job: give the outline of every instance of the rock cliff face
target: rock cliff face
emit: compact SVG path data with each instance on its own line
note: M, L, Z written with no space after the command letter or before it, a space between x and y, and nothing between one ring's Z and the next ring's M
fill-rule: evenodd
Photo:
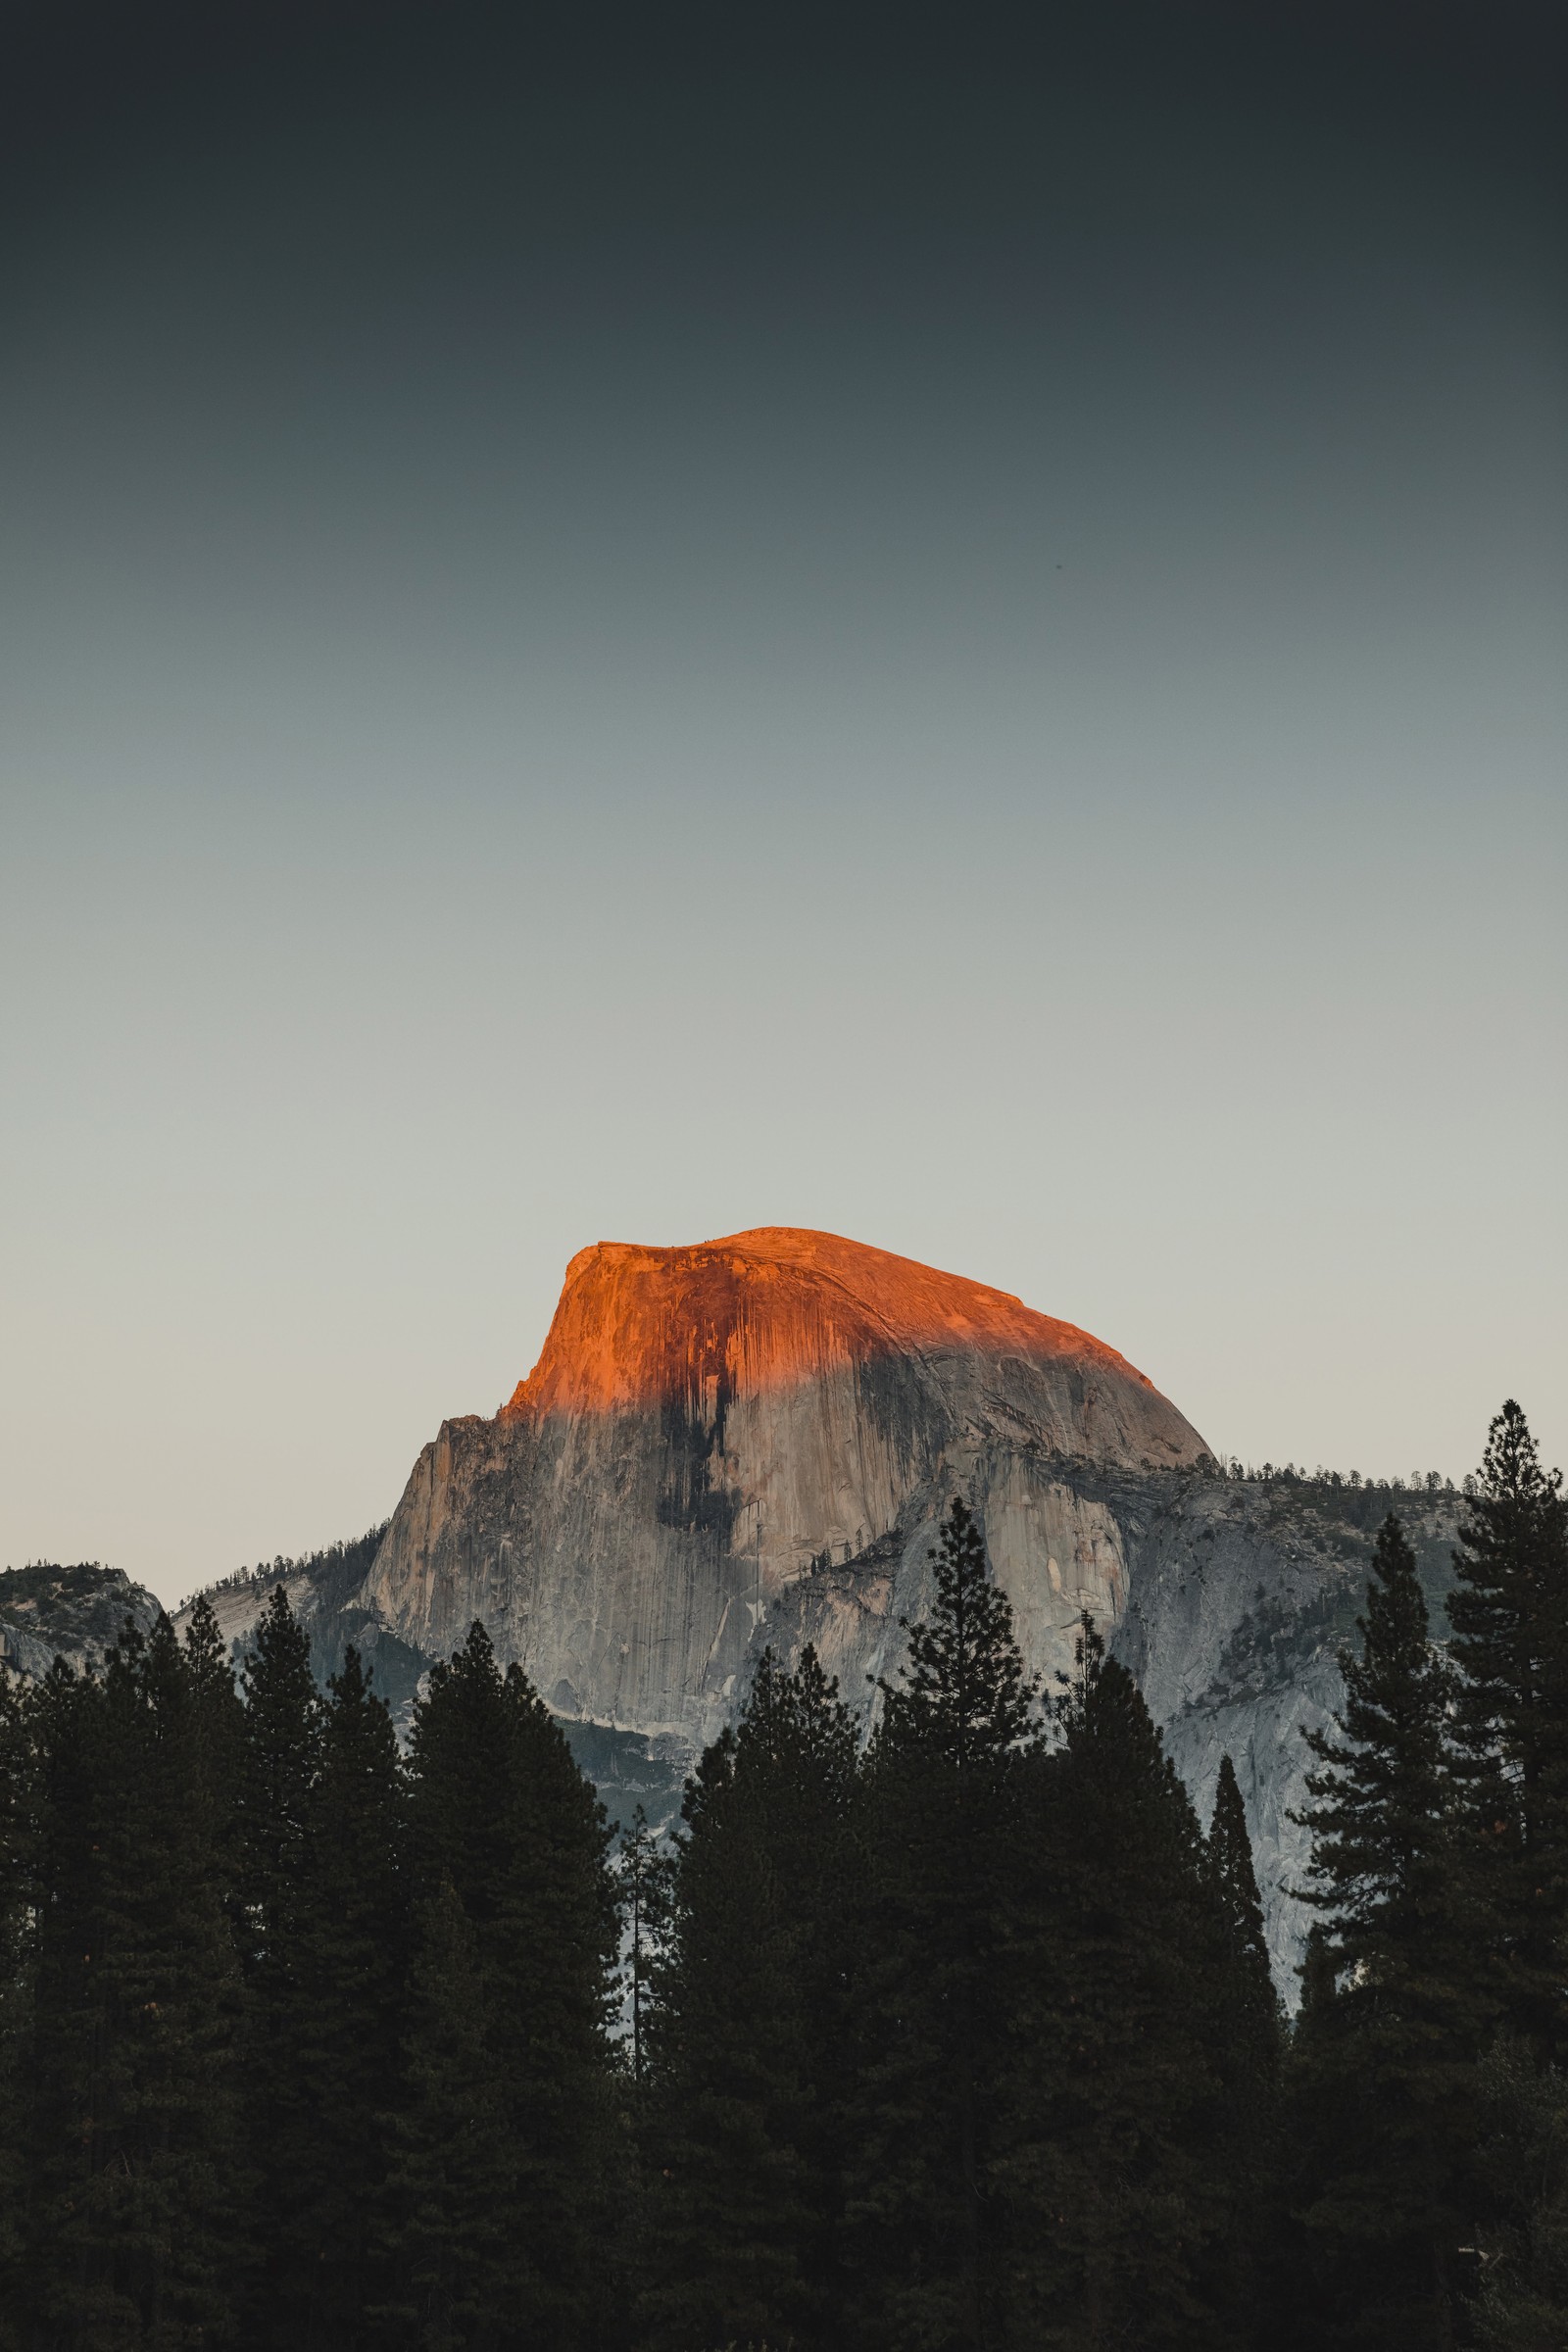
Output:
M602 1244L574 1258L540 1362L495 1418L450 1421L419 1457L372 1570L366 1596L395 1635L428 1651L446 1651L477 1614L562 1715L696 1748L713 1736L735 1707L760 1640L809 1631L857 1699L896 1646L897 1614L918 1598L933 1523L960 1488L982 1518L995 1568L1012 1595L1032 1657L1050 1667L1064 1661L1079 1605L1113 1623L1126 1603L1128 1558L1114 1516L1071 1466L1169 1474L1205 1458L1204 1443L1171 1403L1110 1348L1000 1293L831 1236L772 1228L674 1250Z

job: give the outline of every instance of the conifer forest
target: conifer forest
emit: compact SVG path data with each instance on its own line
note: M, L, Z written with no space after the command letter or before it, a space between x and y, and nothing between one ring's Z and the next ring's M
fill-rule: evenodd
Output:
M1555 2352L1568 2343L1568 1511L1516 1404L1494 1419L1461 1531L1447 1625L1433 1624L1397 1514L1383 1523L1335 1729L1313 1736L1307 1961L1287 2002L1271 1978L1241 1793L1227 1758L1210 1821L1197 1816L1134 1683L1085 1617L1071 1676L1051 1690L1030 1684L976 1525L956 1497L941 1530L934 1603L880 1696L869 1744L809 1649L793 1672L764 1656L738 1723L702 1755L673 1838L607 1815L520 1669L500 1670L482 1624L428 1677L405 1746L356 1652L322 1691L281 1588L236 1672L205 1602L177 1634L128 1625L98 1670L0 1686L0 2347L9 2352L230 2347L255 2352L1139 2352L1505 2347Z

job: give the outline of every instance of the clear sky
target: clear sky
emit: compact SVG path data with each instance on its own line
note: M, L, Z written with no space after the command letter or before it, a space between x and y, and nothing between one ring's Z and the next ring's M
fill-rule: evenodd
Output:
M594 1239L679 1243L767 1222L824 1227L999 1285L1118 1346L1225 1451L1384 1473L1471 1467L1501 1397L1518 1395L1553 1459L1565 1456L1566 521L1562 217L1540 29L1503 10L1471 48L1456 15L1307 11L1261 46L1218 10L1105 18L1096 44L982 33L852 38L806 16L742 46L694 14L596 16L594 37L504 41L479 10L179 15L42 10L0 128L0 1562L99 1557L174 1596L243 1562L323 1544L384 1516L443 1415L493 1410L536 1357L568 1256Z

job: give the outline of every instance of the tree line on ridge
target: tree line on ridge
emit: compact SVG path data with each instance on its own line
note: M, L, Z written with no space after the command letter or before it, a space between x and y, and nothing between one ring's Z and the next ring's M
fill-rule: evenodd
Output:
M1274 1989L1240 1789L1228 1757L1205 1830L1130 1678L1084 1618L1073 1671L1046 1692L1029 1680L974 1520L956 1498L934 1558L934 1596L866 1742L811 1651L791 1671L765 1655L739 1720L700 1759L671 1842L637 1816L618 1839L537 1693L477 1626L417 1701L406 1755L356 1653L320 1692L284 1592L272 1593L237 1682L209 1604L145 1636L128 1623L100 1671L0 1683L0 2347L5 2352L1110 2352L1110 2347L1560 2351L1568 2332L1568 1513L1516 1404L1495 1419L1460 1530L1448 1642L1435 1642L1411 1548L1396 1515L1382 1525L1338 1724L1312 1740L1310 1939L1294 2022Z

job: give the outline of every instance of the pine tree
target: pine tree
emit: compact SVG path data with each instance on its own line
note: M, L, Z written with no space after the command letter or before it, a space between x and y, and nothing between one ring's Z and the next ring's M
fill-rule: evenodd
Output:
M1313 2019L1300 2032L1300 2095L1326 2108L1332 2131L1304 2120L1302 2137L1326 2148L1321 2172L1301 2182L1301 2220L1325 2251L1320 2276L1338 2307L1338 2341L1442 2348L1452 2342L1455 2250L1466 2235L1465 2156L1474 2114L1473 2065L1485 2021L1470 1994L1463 1915L1454 1898L1453 1791L1446 1741L1454 1680L1447 1660L1432 1644L1416 1561L1396 1517L1379 1531L1360 1633L1360 1656L1341 1653L1346 1698L1334 1732L1307 1735L1322 1769L1308 1777L1313 1854L1306 1898L1324 1917L1319 1964L1336 1982L1331 1999L1320 1986Z
M1456 1585L1448 1599L1452 1657L1459 1676L1456 1731L1467 1834L1459 1850L1490 1990L1511 2031L1527 2036L1542 2061L1568 2059L1568 1515L1558 1472L1545 1473L1524 1415L1511 1398L1491 1425L1485 1456L1454 1557Z
M1029 1739L1037 1688L1026 1674L1014 1635L1011 1608L1004 1592L990 1580L982 1534L961 1497L956 1497L941 1530L940 1549L930 1554L936 1591L929 1617L909 1627L907 1659L900 1685L878 1680L883 1708L876 1748L881 1759L914 1755L945 1770L952 1785L988 1789L998 1771Z
M370 2307L369 2317L380 2340L412 2352L493 2352L537 2341L521 2323L519 2299L529 2288L518 2239L520 2171L499 2058L495 1993L479 1953L479 1938L449 1878L443 1878L419 1907L403 2095L391 2120L388 2172L382 2194L382 2270L389 2283L387 2301Z
M1281 2008L1273 1984L1262 1911L1243 1800L1230 1754L1221 1757L1208 1843L1209 1861L1227 1927L1231 1989L1225 2005L1239 2032L1259 2046L1260 2062L1269 2065L1278 2055Z
M1229 2341L1230 2315L1217 2309L1208 2273L1228 2212L1224 2163L1227 1918L1198 1821L1136 1686L1083 1618L1072 1680L1055 1706L1058 1747L1032 1760L1026 1779L1012 2059L1000 2181L1014 2211L1009 2270L1011 2340L1083 2352L1128 2343L1212 2346Z
M258 1621L253 1647L242 1668L244 1742L239 1761L238 1808L239 1881L245 1959L264 2017L273 1998L282 1998L289 1962L295 1901L305 1866L311 1794L320 1764L322 1708L311 1670L308 1639L294 1617L284 1587L278 1585Z
M428 1904L448 1880L471 1934L489 2059L506 2123L512 2181L506 2193L507 2263L489 2285L475 2280L474 2292L488 2310L503 2296L513 2334L599 2352L612 2279L606 2256L617 2192L617 2101L609 2029L613 2009L617 1922L605 1815L570 1755L563 1734L516 1666L501 1677L484 1628L477 1624L452 1659L433 1668L411 1737L411 1853L416 1887Z
M975 2348L992 2340L1003 2215L989 2189L1007 2050L1007 2024L995 1987L1016 1876L1020 1756L1032 1737L1035 1689L1025 1674L1005 1594L989 1578L982 1536L961 1498L955 1499L933 1558L935 1594L928 1618L910 1627L903 1679L878 1684L883 1709L866 1763L866 1871L858 1993L860 2050L850 2193L862 2339L871 2344Z
M263 1612L243 1670L244 1715L236 1795L234 1876L239 1947L246 1980L246 2054L247 2129L257 2175L255 2206L258 2237L264 2254L248 2329L261 2344L287 2344L295 2315L292 2278L296 2179L314 2109L301 2058L312 2033L311 2002L301 1970L305 1894L310 1873L312 1806L321 1759L322 1710L310 1666L309 1643L279 1584Z
M232 1906L236 1893L238 1808L245 1754L246 1718L232 1664L210 1599L203 1593L193 1602L184 1635L185 1659L200 1735L199 1746L206 1777L204 1800L211 1808L221 1857L226 1898Z
M1226 2220L1206 2269L1204 2288L1216 2308L1230 2315L1246 2336L1264 2291L1260 2239L1270 2224L1276 2189L1284 2036L1284 2013L1272 1977L1262 1910L1242 1794L1229 1753L1221 1759L1205 1858L1218 1905L1220 1940L1215 2065L1223 2086L1215 2159L1226 2196Z
M643 2301L649 2342L673 2347L754 2341L808 2347L828 2340L843 2293L837 2270L839 2103L845 2065L845 1926L856 1762L855 1728L809 1647L794 1673L782 1672L769 1651L760 1661L739 1724L707 1751L687 1791L673 1891L671 1947L651 2024L649 2281Z
M40 1696L39 1940L29 2170L31 2225L27 2263L32 2337L53 2347L171 2346L230 2341L244 2252L236 2082L237 1980L221 1896L211 1770L188 1668L166 1618L147 1641L128 1620L102 1678L77 1678L57 1663Z
M348 2352L368 2341L365 2313L387 2299L382 2258L384 2204L383 2120L399 2103L398 2069L406 2032L410 1935L402 1778L390 1714L368 1688L358 1652L349 1646L342 1675L329 1680L317 1776L308 1793L289 1975L294 1996L281 2020L290 2095L277 2117L273 2333L279 2344Z

